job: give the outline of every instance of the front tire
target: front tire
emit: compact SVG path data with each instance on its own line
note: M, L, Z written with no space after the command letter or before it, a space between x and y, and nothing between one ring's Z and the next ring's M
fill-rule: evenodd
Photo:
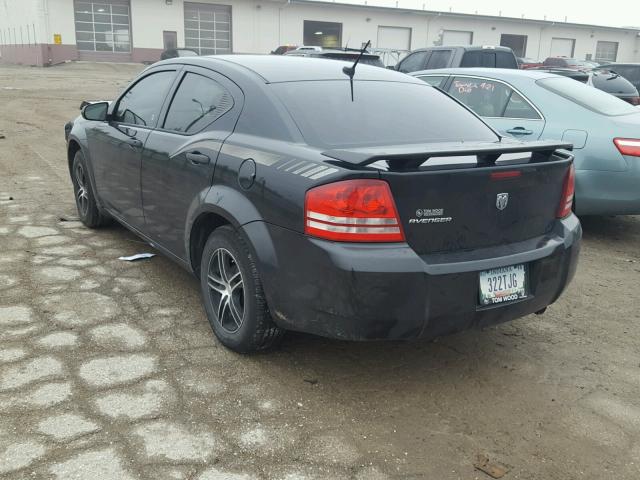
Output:
M245 353L268 349L276 345L285 332L276 325L271 318L262 286L252 255L244 240L232 227L227 225L216 229L210 236L204 248L200 267L201 287L205 308L209 322L216 336L223 345L239 353Z
M75 155L72 165L71 175L76 205L79 217L83 224L90 228L97 228L106 224L108 220L106 216L100 212L95 197L90 181L86 161L82 152L78 150Z

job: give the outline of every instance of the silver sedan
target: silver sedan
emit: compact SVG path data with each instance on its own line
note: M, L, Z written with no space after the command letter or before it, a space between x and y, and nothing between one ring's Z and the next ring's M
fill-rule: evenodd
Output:
M575 212L581 215L601 215L640 214L640 110L609 94L569 78L529 70L473 69L447 69L416 72L411 74L447 92L472 110L502 135L509 135L522 140L559 139L573 143L576 169L576 193Z

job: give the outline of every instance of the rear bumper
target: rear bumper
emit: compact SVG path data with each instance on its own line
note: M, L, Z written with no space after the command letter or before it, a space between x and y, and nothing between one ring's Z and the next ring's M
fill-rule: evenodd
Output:
M433 338L474 327L509 321L543 309L558 298L575 273L582 232L579 221L572 215L556 224L554 231L545 236L505 247L494 247L463 253L419 256L407 245L357 245L329 242L310 238L301 234L260 222L245 225L244 229L255 248L267 298L274 321L283 328L336 338L354 340ZM526 262L529 270L529 297L510 304L485 307L479 306L479 272L483 270Z
M576 214L581 215L633 215L640 214L640 158L626 156L628 167L627 171L576 170Z

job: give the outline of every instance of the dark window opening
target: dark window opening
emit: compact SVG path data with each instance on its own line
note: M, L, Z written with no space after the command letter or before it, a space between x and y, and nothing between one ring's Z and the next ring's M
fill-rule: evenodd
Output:
M502 34L501 36L500 45L503 46L508 47L512 49L516 57L525 57L526 48L527 44L527 35Z
M431 69L446 68L448 65L451 57L452 51L450 50L434 50L431 55L427 63L426 69Z
M150 127L155 127L164 98L172 83L175 75L175 71L164 71L151 74L138 82L126 92L119 102L116 110L115 121L120 122Z
M340 48L342 44L342 23L326 22L313 21L305 20L303 36L304 45L309 46L319 46L327 48Z
M233 105L233 99L226 89L214 80L197 74L187 73L181 83L169 109L164 126L165 129L183 133L196 133L219 118L231 109Z
M399 71L406 73L423 70L425 66L425 61L429 52L425 51L421 51L409 55L404 59L400 62Z

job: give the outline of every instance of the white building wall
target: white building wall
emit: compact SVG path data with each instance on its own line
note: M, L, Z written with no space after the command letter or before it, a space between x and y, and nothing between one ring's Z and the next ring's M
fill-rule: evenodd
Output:
M473 45L499 45L501 34L527 35L526 57L544 60L549 54L553 37L576 39L574 57L584 59L589 53L594 58L598 40L619 42L618 62L640 61L640 39L634 31L587 26L583 27L559 23L555 24L495 17L463 17L446 13L436 14L426 12L371 8L341 4L288 3L283 0L200 0L198 2L232 6L232 48L235 53L267 53L281 44L303 44L303 20L338 22L342 24L342 44L357 48L368 40L377 48L378 26L411 28L411 49L439 44L443 30L473 31ZM0 31L16 27L16 36L11 29L11 41L20 40L19 26L23 25L23 42L26 38L27 25L31 25L30 40L35 25L37 43L52 44L54 34L60 34L64 45L76 45L75 34L73 0L1 0L0 5ZM132 44L134 49L157 51L163 47L163 31L176 31L179 46L184 46L184 0L174 0L170 6L164 0L131 0Z
M47 40L42 43L53 43L53 34L61 34L63 44L76 44L74 8L73 0L43 0L45 11L44 16L48 34Z
M158 49L163 47L163 31L177 31L179 47L184 45L184 10L182 1L174 1L172 5L167 5L164 1L154 0L133 0L130 7L133 48L151 48Z
M425 14L411 14L337 5L333 8L322 5L306 5L292 4L282 8L281 31L278 44L295 44L302 45L304 20L310 20L342 23L342 45L357 48L370 39L373 47L377 47L377 36L378 26L391 26L411 28L411 48L418 48L427 45L428 27Z
M9 45L24 45L35 44L44 42L46 33L44 28L43 11L44 0L5 0L0 2L0 44Z

